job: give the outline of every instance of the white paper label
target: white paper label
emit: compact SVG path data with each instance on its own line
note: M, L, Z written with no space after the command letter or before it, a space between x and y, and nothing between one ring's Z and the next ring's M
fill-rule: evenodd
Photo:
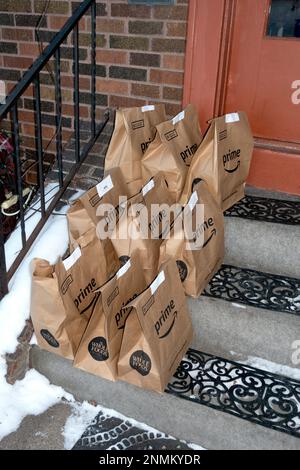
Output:
M164 271L161 271L154 281L153 282L150 287L151 293L153 295L161 284L165 281L165 276Z
M71 255L63 261L64 266L67 272L70 269L81 256L81 251L80 247L77 247Z
M191 211L193 210L198 201L198 196L197 191L194 191L189 200L188 205Z
M184 110L181 112L176 116L172 119L172 124L174 125L184 119L185 115L185 111Z
M155 110L155 106L153 105L146 105L148 106L143 106L141 109L142 112L145 113L143 112L153 111Z
M128 270L131 266L131 262L129 259L119 270L116 275L117 279L118 279L124 275Z
M232 123L240 121L239 114L237 113L232 113L230 114L226 114L225 117L225 122L228 123Z
M98 194L101 198L108 192L113 188L113 183L110 175L109 175L101 181L96 187Z
M152 178L142 189L142 195L145 196L150 190L154 188L155 184L154 185L154 181Z

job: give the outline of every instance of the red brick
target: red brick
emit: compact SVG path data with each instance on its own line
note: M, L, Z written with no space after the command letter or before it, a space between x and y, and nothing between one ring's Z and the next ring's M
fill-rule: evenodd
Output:
M3 62L5 67L8 67L20 69L28 69L31 65L33 61L33 58L22 57L16 56L3 56Z
M146 104L146 102L147 101L134 98L119 96L112 95L109 99L109 106L114 107L123 107L121 108L131 107L142 106Z
M112 93L128 95L129 89L129 83L123 81L111 80L112 79L107 80L98 78L96 80L96 91L102 93Z
M18 28L14 27L16 28L2 28L2 39L16 40L21 41L30 41L30 42L34 41L34 37L33 30L31 29L26 29Z
M148 98L159 98L160 96L160 90L159 86L141 84L134 83L131 87L131 91L132 95L140 96Z
M40 50L38 45L37 44L29 43L19 43L19 46L20 56L34 57L34 58L38 56L40 54Z
M159 19L183 20L185 20L187 17L188 10L187 6L183 5L174 6L170 6L164 5L166 6L155 6L153 10L154 18Z
M181 102L182 101L182 97L183 91L182 87L178 88L170 87L164 87L163 92L163 99L168 100Z
M174 85L182 85L183 83L183 73L179 72L177 72L158 70L152 69L150 72L150 80L151 82L167 84Z
M96 51L96 60L98 64L100 63L119 64L123 64L127 63L128 57L128 53L125 51L117 51L100 49Z
M163 67L169 69L179 70L183 70L184 68L185 56L176 54L177 55L164 55L163 58Z
M172 23L167 23L167 36L176 37L186 38L186 30L187 26L186 22L170 22Z
M96 23L97 27L96 29L97 33L106 33L104 32L113 33L124 33L125 31L125 21L122 19L113 19L101 18L97 18L97 22ZM88 19L88 28L90 28L90 19Z

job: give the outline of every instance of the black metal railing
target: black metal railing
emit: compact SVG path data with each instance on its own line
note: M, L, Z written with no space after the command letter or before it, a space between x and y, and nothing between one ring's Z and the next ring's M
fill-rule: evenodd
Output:
M0 121L10 116L12 124L12 131L14 142L14 158L16 185L19 208L19 225L21 232L22 248L7 271L6 264L2 219L0 225L0 299L8 292L8 284L17 269L59 201L84 160L90 151L109 119L108 114L100 124L96 124L96 100L95 96L96 86L96 0L84 0L62 28L55 36L43 52L26 72L7 98L5 104L0 106ZM40 201L41 218L31 234L27 239L25 225L25 210L23 206L23 193L21 169L20 140L20 129L18 115L18 101L30 86L33 86L35 105L34 110L37 172ZM48 206L46 205L45 196L43 164L43 136L41 106L40 73L50 59L54 59L56 130L56 157L58 172L58 179L59 189ZM61 81L61 61L60 46L65 41L69 34L73 34L74 117L75 161L70 171L65 176L63 172L62 149L62 104ZM86 13L91 15L91 106L90 139L81 149L80 136L79 78L79 22Z

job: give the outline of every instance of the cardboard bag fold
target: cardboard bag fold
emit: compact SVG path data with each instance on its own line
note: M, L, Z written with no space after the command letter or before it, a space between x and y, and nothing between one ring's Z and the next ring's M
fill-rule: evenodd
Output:
M239 112L226 115L212 120L209 128L203 140L194 157L188 173L184 190L181 197L181 203L185 204L190 194L193 189L193 185L201 179L206 181L212 194L216 199L223 211L227 209L244 197L244 184L248 176L254 144L254 142L247 116L244 112Z
M67 311L75 306L80 314L89 320L95 304L96 298L95 290L105 283L115 271L119 268L120 264L112 245L109 239L103 240L99 240L95 234L95 228L93 228L84 235L78 239L78 246L70 256L64 260L59 260L55 267L55 271L59 284L59 288L64 305Z
M149 287L127 306L132 309L126 321L118 366L118 376L122 380L147 389L163 392L170 379L176 370L191 342L193 333L191 320L187 307L186 299L175 262L171 257L161 268L160 273Z
M174 202L178 202L184 186L188 168L192 161L194 155L202 139L197 112L192 105L188 105L186 109L180 113L173 119L157 125L157 133L155 139L149 146L142 159L142 169L143 181L146 182L159 171L163 172L167 181L169 189L173 197Z
M74 366L113 381L117 379L117 366L123 334L125 321L131 309L126 310L126 305L139 295L147 286L138 258L133 255L131 259L117 272L115 276L111 279L97 291L97 299L93 313L80 343L74 362Z
M162 241L164 231L168 232L170 223L169 208L172 204L172 200L163 175L159 173L142 188L142 191L127 201L126 205L122 211L122 215L112 234L111 239L113 245L121 263L127 260L135 250L139 250L140 260L147 282L150 283L157 273L159 254L159 248Z
M198 298L213 276L219 269L222 263L224 256L224 225L223 214L219 206L209 191L206 183L202 181L196 185L187 205L184 208L182 213L176 218L170 231L169 237L164 240L160 248L160 255L159 266L163 263L171 256L176 262L186 295Z
M115 167L119 167L128 186L128 191L130 196L134 195L141 189L142 183L141 159L150 142L154 139L157 125L166 120L165 109L164 105L161 104L157 105L152 105L141 107L121 109L116 111L115 126L106 156L105 161L105 172Z
M99 212L99 206L106 204L112 205L117 211L119 206L119 196L128 197L127 188L120 169L118 168L112 168L97 185L89 190L74 202L67 213L68 227L71 246L73 248L74 243L81 236L91 229L97 226L98 222L105 216Z
M41 259L34 259L32 262L32 268L33 272L32 279L31 306L30 310L38 345L42 348L55 353L69 359L73 359L84 331L87 324L87 318L80 315L74 304L70 308L66 309L61 298L59 290L58 281L55 272L55 266L50 265L48 261Z

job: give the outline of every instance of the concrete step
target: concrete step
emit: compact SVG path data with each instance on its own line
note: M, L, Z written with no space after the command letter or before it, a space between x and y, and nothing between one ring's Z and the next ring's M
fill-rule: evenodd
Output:
M284 432L268 428L240 418L244 418L251 413L252 407L245 405L245 409L239 404L235 407L228 408L228 398L232 399L234 395L233 390L238 382L234 377L235 371L242 366L231 363L223 362L218 358L212 358L199 353L199 357L206 363L202 370L197 390L191 375L187 381L179 382L180 375L175 379L175 384L169 385L169 393L159 394L138 388L122 382L114 383L72 367L72 362L33 346L31 353L31 365L49 378L51 382L58 384L75 395L77 399L94 400L104 406L112 409L145 423L166 433L210 449L300 449L300 439ZM279 378L252 368L246 367L243 374L250 379L243 384L251 384L251 377L255 376L254 383L261 385L261 390L256 389L259 406L266 401L274 389L278 389L274 381L278 382ZM215 394L209 394L209 389L216 392L223 382L225 369L227 374L232 376L229 380L232 388L230 392L221 393L219 402L224 404L223 408L213 402L211 406L204 406L193 399L199 392L199 384L208 378L204 375L212 372L208 377L209 383L206 398ZM268 425L268 417L263 417L254 405L253 409L257 416L253 418ZM181 372L182 377L189 368L198 367L198 359L191 362ZM278 426L284 428L286 422L279 416ZM296 385L280 382L282 390L282 383L290 389ZM241 412L236 412L240 417L232 415L237 408L242 408ZM172 388L177 387L178 394L173 395ZM217 380L219 372L224 375L220 377L221 382ZM274 415L270 423L274 422ZM249 395L249 400L254 399ZM285 421L291 420L290 416ZM241 373L236 377L242 377Z
M199 350L226 357L235 357L230 352L234 352L243 357L254 356L291 367L296 367L292 361L293 351L292 346L295 340L299 339L300 327L300 316L231 303L220 299L215 299L202 296L198 299L189 299L188 302L195 332L192 346Z
M277 223L257 221L249 219L230 217L225 217L225 263L237 266L246 267L277 274L295 277L299 277L300 273L300 225L286 225Z
M248 195L241 201L225 213L225 263L289 276L299 277L300 255L300 198L291 196L254 191L247 187Z

